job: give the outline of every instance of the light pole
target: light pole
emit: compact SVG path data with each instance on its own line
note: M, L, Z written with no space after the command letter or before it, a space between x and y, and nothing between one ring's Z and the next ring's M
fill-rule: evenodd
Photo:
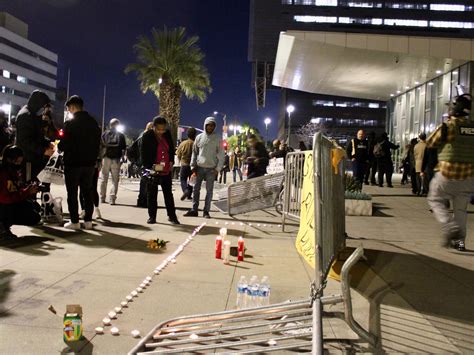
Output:
M287 145L290 146L290 142L291 128L291 113L293 113L295 109L295 108L292 104L288 105L286 109L288 114L288 130Z
M264 121L265 127L265 131L266 133L265 140L268 141L268 126L271 122L271 120L268 116L267 119L266 117Z
M234 124L229 125L229 128L232 132L233 130L233 135L236 135L238 130L238 132L241 132L242 131L242 127L239 125L234 123Z
M224 113L216 111L214 111L214 116L218 116L216 115L221 114L223 117L223 125L222 132L223 130L222 137L224 139L228 138L227 137L227 126L226 119L227 115Z

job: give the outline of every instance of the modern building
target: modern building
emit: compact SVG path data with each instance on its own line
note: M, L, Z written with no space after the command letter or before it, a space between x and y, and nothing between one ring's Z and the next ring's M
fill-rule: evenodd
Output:
M253 82L255 86L258 107L264 106L266 89L283 88L280 116L280 132L283 137L288 130L288 115L284 109L289 103L296 107L291 116L292 126L313 120L332 122L339 131L335 135L343 133L350 135L358 128L379 131L385 127L394 141L403 145L419 132L432 130L447 110L446 102L456 95L456 85L463 85L465 91L472 90L472 72L474 25L474 7L472 1L378 1L372 2L332 0L251 0L249 43L249 59L253 64ZM368 105L365 115L350 106ZM327 111L326 101L332 103L332 112ZM379 108L370 112L369 107L375 107L378 102ZM336 105L344 100L347 106ZM379 111L387 106L386 114ZM291 128L291 132L297 130L296 126Z
M51 99L52 101L56 100L57 67L58 55L34 43L28 39L28 25L10 14L0 11L0 110L3 110L10 118L16 116L21 107L26 104L28 98L31 92L37 89L44 91Z

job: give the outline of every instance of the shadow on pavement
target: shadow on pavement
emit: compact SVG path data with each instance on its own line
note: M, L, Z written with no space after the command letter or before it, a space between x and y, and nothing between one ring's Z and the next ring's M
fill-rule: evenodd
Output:
M44 256L49 255L49 251L51 251L64 248L44 243L50 241L54 241L53 238L38 236L30 235L32 236L23 236L18 238L14 240L4 240L0 241L0 249L2 248L20 252L29 255Z
M365 249L365 255L371 270L389 286L374 290L371 286L370 272L358 280L352 280L351 285L370 302L370 328L373 333L382 338L387 337L392 346L408 347L414 352L449 352L447 346L454 346L464 353L474 353L474 343L471 338L474 333L474 300L472 296L474 288L474 271L463 268L456 265L423 255L403 250L399 253ZM425 324L429 323L440 332L432 332ZM439 337L441 332L448 339L451 344ZM394 292L406 302L400 302L400 298L393 296ZM473 257L468 255L464 257Z
M97 221L96 219L96 224L99 220L101 222L97 224L99 224L106 227L130 229L143 230L148 231L152 229L148 227L140 224L126 223L119 222L108 220L110 219L104 219L102 218Z
M389 208L385 207L383 204L379 203L373 203L373 211L372 216L379 217L393 217L393 215L390 215L382 211L385 210L389 210Z
M62 350L60 354L71 354L92 355L93 353L93 344L86 338L82 339L84 340L65 342L67 346L67 347Z
M12 270L7 269L5 270L0 271L0 317L4 317L8 316L8 311L4 309L3 305L2 304L7 300L8 296L11 291L11 286L10 286L12 279L16 273L16 272Z
M41 230L45 233L55 237L63 239L70 243L74 243L88 247L107 247L113 249L134 252L151 253L155 253L157 251L147 248L147 240L142 240L137 238L133 238L121 235L98 230L94 230L89 233L82 230L76 232L72 231L67 231L46 226L41 226Z

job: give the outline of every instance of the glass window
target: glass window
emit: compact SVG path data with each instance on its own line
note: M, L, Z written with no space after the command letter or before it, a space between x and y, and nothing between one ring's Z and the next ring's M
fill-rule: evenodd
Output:
M337 17L325 16L315 16L301 15L297 15L293 17L296 22L313 23L337 23Z
M6 70L3 70L3 77L6 78L10 78L10 72Z
M465 11L465 5L455 4L430 4L430 10L437 11Z
M385 19L384 22L385 25L401 26L418 27L428 27L428 21L424 20L420 20L402 19Z
M470 29L474 28L474 23L472 22L464 22L444 21L430 21L430 27L439 28L459 28Z
M18 75L16 79L19 82L24 84L28 84L28 82L27 78L22 76Z
M380 106L380 104L378 103L369 103L369 106L367 107L372 108L379 108Z

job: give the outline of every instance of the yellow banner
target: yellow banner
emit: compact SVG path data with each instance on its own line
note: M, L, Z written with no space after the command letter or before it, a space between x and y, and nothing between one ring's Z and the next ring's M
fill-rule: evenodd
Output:
M315 226L314 222L315 212L314 180L313 167L313 151L305 151L305 157L303 175L302 196L300 220L300 225L295 244L297 251L302 255L309 265L315 268L315 248L314 244L315 238Z

